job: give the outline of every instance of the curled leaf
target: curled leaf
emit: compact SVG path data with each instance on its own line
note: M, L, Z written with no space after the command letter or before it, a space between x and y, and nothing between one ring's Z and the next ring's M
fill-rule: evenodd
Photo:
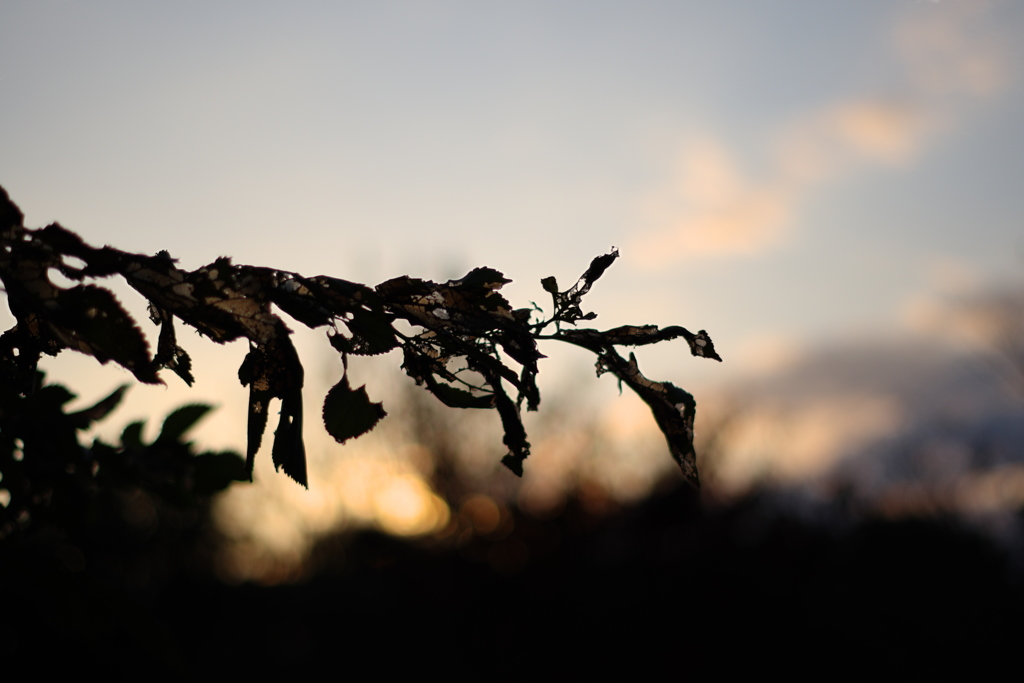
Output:
M696 410L696 404L693 396L669 382L650 381L639 370L635 355L631 353L628 362L611 348L599 357L599 366L612 373L631 388L649 407L668 444L672 457L680 467L684 476L694 486L699 487L699 479L696 464L696 455L693 445L693 426Z
M266 424L270 401L273 397L281 399L280 415L272 452L275 468L281 469L296 481L304 486L308 486L304 445L302 439L302 390L304 371L288 336L283 336L268 343L251 347L239 371L239 377L242 384L250 388L246 470L251 480L254 464L254 458L259 449Z
M594 258L588 268L571 289L559 293L554 277L547 278L542 281L542 286L552 294L555 306L554 321L574 324L580 320L589 320L596 317L595 313L583 313L580 307L583 296L587 294L592 286L603 274L619 255L618 250L614 249L610 253Z

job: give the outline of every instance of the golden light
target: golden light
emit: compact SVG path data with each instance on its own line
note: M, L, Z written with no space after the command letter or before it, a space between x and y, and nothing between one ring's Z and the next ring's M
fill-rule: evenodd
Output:
M394 535L405 536L423 535L440 530L448 523L450 512L445 502L431 490L423 480L414 474L407 473L393 477L375 493L374 500L376 523L386 532Z
M413 463L415 449L387 444L385 439L371 437L366 442L342 449L331 447L310 458L311 484L309 491L274 472L268 458L258 459L256 482L235 486L218 500L214 515L219 527L228 539L218 570L226 580L273 583L296 579L314 543L322 537L349 529L373 527L397 536L414 536L434 533L447 526L451 514L445 502L433 492Z

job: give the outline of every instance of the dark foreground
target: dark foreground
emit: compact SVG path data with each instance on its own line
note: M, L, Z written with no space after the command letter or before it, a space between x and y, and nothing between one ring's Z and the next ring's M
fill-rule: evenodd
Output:
M513 532L497 541L478 537L463 546L401 541L370 532L324 541L314 554L315 572L301 585L228 587L182 563L153 585L131 588L100 550L84 550L84 562L69 562L24 539L0 543L1 614L0 673L108 672L116 678L140 679L162 671L201 674L286 674L304 677L386 676L400 672L467 674L491 680L517 680L540 674L572 675L624 665L634 669L670 665L675 677L695 670L719 672L815 669L826 674L864 667L909 672L965 661L977 666L1014 659L1023 635L1024 591L1007 553L952 520L863 521L839 531L774 510L755 496L724 507L700 506L691 490L679 489L600 518L575 501L553 519L539 520L517 513Z

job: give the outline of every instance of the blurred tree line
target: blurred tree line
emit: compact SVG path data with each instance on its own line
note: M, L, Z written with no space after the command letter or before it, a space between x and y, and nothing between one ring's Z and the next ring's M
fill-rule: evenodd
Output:
M762 670L785 653L786 667L800 668L830 659L837 668L855 652L858 661L941 665L964 656L1005 659L1017 652L1024 606L1020 568L1004 550L951 515L900 519L849 516L838 506L817 517L780 506L766 490L718 503L678 480L665 482L649 497L625 506L605 506L585 482L570 490L562 505L539 512L479 491L452 455L445 476L455 532L400 539L369 529L345 529L318 539L297 582L278 585L225 584L213 564L221 538L210 514L212 490L244 472L239 455L203 454L179 436L131 448L125 442L82 449L123 461L119 479L82 487L77 504L56 511L41 501L32 523L0 540L0 584L3 588L0 666L7 672L96 670L130 678L158 671L217 674L291 674L307 670L359 675L441 670L515 681L555 665L596 674L615 664L635 667L677 665L681 656L696 671ZM202 484L195 464L210 456L228 463L214 484ZM178 462L170 477L146 473L147 465ZM437 435L431 446L457 453L460 446Z

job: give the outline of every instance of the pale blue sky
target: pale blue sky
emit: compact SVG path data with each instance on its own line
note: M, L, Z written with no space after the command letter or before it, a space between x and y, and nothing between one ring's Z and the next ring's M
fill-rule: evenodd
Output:
M538 279L553 274L566 284L596 255L617 245L624 256L588 297L600 327L651 322L709 329L727 362L719 366L685 358L684 347L642 351L641 365L649 375L681 384L714 383L761 362L758 354L804 348L841 337L904 334L914 302L1020 274L1024 254L1024 73L1024 4L1007 1L876 0L840 3L719 1L715 2L611 2L181 3L0 1L0 181L34 227L57 219L92 243L151 253L165 248L191 269L227 253L240 262L373 282L406 273L435 280L456 277L477 264L494 266L516 281L506 291L514 304L545 300Z

